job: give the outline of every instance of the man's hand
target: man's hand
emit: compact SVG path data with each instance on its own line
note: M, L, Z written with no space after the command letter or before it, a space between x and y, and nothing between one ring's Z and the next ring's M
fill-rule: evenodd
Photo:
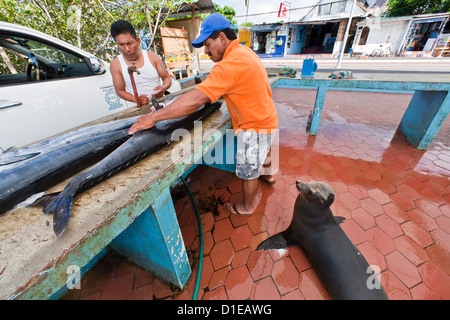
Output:
M153 91L152 96L156 98L157 99L162 97L164 93L164 91L162 87L160 86L158 86L153 89Z
M156 121L153 115L154 114L146 114L138 118L138 119L131 127L128 133L131 135L140 130L148 129L152 127L156 124Z
M141 105L146 105L150 104L150 100L148 96L145 94L143 94L139 96L139 99L141 103Z

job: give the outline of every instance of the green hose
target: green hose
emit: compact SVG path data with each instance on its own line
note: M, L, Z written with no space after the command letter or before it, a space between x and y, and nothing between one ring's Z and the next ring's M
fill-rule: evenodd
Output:
M193 296L193 300L197 300L202 270L203 250L203 234L201 220L200 215L193 196L190 189L187 184L183 178L184 177L180 177L180 179L184 184L187 190L195 211L198 223L200 235L200 248L199 259L199 263L195 288Z

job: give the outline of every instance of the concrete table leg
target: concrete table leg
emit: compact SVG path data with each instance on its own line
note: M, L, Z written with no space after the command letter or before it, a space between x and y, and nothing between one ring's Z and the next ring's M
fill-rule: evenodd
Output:
M183 239L175 211L169 188L166 188L163 192L148 209L143 212L133 223L111 242L111 247L145 269L153 273L162 279L182 289L190 276L191 270Z
M319 86L317 90L316 99L313 114L310 128L309 133L311 135L317 135L320 120L327 90L327 86Z
M405 135L410 142L418 149L426 150L429 146L445 120L450 110L450 94L446 91L427 91L418 90L414 94L406 111L400 123L399 128Z

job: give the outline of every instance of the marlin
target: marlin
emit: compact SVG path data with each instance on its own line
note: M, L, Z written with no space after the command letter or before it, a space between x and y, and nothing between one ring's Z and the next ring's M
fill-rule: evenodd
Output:
M23 161L19 166L17 163L13 166L0 172L0 214L4 213L13 208L14 206L35 194L43 191L72 176L76 173L90 166L120 145L122 143L129 138L128 132L128 128L120 130L104 133L62 146L62 147L41 152Z
M3 172L9 169L23 164L27 160L36 157L36 156L48 153L58 149L81 141L86 140L105 134L129 128L140 116L133 117L97 124L60 134L40 142L27 146L19 148L9 148L1 153L0 154L0 172Z
M221 102L217 102L206 104L196 111L189 115L181 118L162 121L158 122L155 126L149 129L137 131L134 135L103 159L87 170L77 175L68 182L63 191L56 195L50 195L44 204L43 213L53 214L53 228L54 232L58 237L62 235L68 226L74 196L88 189L106 179L110 176L128 167L141 160L172 142L172 132L180 127L189 130L194 127L194 121L203 119L221 106Z

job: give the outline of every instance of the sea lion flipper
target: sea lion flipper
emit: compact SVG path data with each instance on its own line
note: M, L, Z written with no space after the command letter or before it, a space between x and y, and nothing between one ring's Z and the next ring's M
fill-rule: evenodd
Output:
M287 240L284 237L283 233L279 233L267 239L258 245L257 250L280 249L285 248L288 246Z
M335 216L334 218L337 224L339 225L345 221L346 219L345 217L339 216Z

